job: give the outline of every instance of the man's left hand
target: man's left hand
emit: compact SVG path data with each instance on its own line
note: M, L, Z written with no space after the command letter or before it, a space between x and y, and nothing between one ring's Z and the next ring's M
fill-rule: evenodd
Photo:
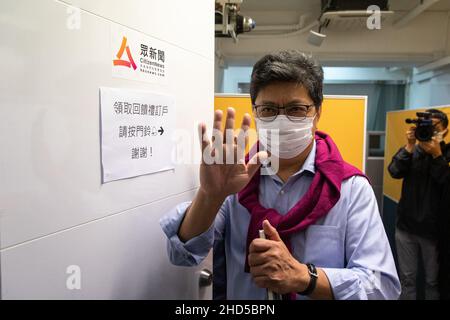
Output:
M420 141L419 144L422 149L427 153L433 156L433 158L436 158L442 155L442 153L440 143L436 138L437 137L433 137L432 140L428 141Z
M248 260L252 277L258 287L269 289L275 293L284 294L292 292L297 292L305 290L309 280L308 270L306 265L302 264L293 257L280 237L276 229L270 224L266 219L263 223L263 228L267 239L254 239L250 245Z

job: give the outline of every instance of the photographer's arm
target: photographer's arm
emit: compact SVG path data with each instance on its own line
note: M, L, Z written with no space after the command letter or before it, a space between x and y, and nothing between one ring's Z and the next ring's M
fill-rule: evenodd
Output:
M405 177L409 172L412 160L412 155L415 149L415 141L416 143L415 134L415 127L412 127L406 132L407 144L396 153L388 167L388 171L393 179L401 179Z
M430 173L434 180L440 184L443 184L450 181L450 168L449 164L450 160L450 154L446 155L441 154L433 158L432 162L431 163Z
M403 147L396 153L392 159L392 160L388 167L388 170L392 178L397 179L401 179L405 177L409 172L412 160L412 153L405 147Z
M439 156L439 157L433 159L430 171L431 175L435 181L439 183L440 184L444 184L445 182L450 180L450 170L449 163L443 156Z
M430 168L430 175L438 184L442 184L446 182L450 177L449 158L443 154L440 142L434 136L431 141L421 142L420 143L421 148L427 153L432 156Z

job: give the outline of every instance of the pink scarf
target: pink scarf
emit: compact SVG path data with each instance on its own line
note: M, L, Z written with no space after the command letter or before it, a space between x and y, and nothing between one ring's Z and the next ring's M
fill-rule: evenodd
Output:
M259 237L258 231L262 228L262 223L266 218L276 228L282 239L291 252L290 236L305 229L327 214L339 200L340 196L341 185L344 180L356 175L365 176L360 170L345 162L342 158L335 144L329 136L325 133L317 131L315 135L316 145L315 167L316 171L312 182L306 194L289 210L287 214L282 215L272 208L266 208L261 205L258 198L259 193L260 171L257 172L246 186L238 194L239 202L247 209L251 216L247 237L245 272L249 272L248 260L249 246L252 240ZM257 147L257 143L253 148Z

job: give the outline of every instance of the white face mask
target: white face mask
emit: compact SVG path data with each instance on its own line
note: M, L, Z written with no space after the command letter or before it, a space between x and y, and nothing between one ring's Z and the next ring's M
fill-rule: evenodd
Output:
M443 141L444 141L444 136L447 132L448 129L445 130L440 132L435 133L435 136L437 140L439 143Z
M260 142L268 152L275 156L284 159L290 159L302 153L309 145L313 139L312 132L313 122L316 117L307 117L302 120L293 122L284 115L278 115L275 120L268 122L256 118L256 122L258 133L258 137Z

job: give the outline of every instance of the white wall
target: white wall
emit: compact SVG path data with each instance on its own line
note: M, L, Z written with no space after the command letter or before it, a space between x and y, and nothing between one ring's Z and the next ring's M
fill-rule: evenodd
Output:
M0 143L2 154L0 161L0 200L1 288L2 298L51 298L66 299L93 298L97 299L120 298L195 298L199 294L195 284L196 270L171 266L166 255L165 240L158 223L159 218L176 203L190 199L198 185L198 168L194 165L179 165L173 170L101 185L99 122L99 86L147 90L175 96L177 103L177 128L194 131L198 121L211 121L213 110L214 74L213 1L205 0L195 6L186 1L96 0L67 1L81 8L81 29L72 31L67 28L67 3L60 1L3 0L0 4L0 56L2 75L0 86ZM162 85L115 78L111 76L110 26L117 23L165 42L172 54L172 74L167 85ZM82 290L66 289L66 268L70 265L81 266Z

